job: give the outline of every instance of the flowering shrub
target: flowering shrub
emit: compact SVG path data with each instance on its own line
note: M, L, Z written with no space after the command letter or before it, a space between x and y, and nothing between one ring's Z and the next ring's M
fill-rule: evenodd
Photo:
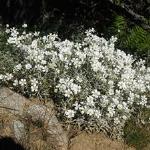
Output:
M109 40L99 37L94 32L94 28L85 32L85 38L80 42L74 42L67 40L61 41L56 34L50 34L46 36L40 36L40 32L28 33L24 30L21 34L16 28L7 28L6 31L9 35L8 42L7 44L11 44L16 51L16 52L20 57L19 63L13 68L11 72L2 74L0 76L0 81L8 84L17 90L22 91L29 96L35 96L41 98L47 98L51 96L51 94L55 96L60 107L61 113L66 121L74 122L81 125L100 129L115 135L121 135L126 120L130 118L131 114L141 107L149 107L148 95L150 90L150 68L146 68L143 60L136 61L132 55L126 54L122 51L118 49L115 49L115 41L117 40L114 36Z

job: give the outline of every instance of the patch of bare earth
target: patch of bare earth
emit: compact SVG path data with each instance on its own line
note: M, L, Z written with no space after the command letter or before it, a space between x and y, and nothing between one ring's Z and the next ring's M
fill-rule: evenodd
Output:
M82 132L82 133L78 135L72 139L71 139L70 143L69 150L136 150L133 148L129 147L125 144L122 142L121 142L114 140L109 139L109 138L102 134L92 134L84 132Z

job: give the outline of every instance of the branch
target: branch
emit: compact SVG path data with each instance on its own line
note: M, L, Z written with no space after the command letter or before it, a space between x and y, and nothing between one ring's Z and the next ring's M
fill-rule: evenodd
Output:
M134 19L132 20L138 21L140 25L143 29L148 30L150 33L150 25L146 23L147 21L147 19L143 16L138 14L131 9L130 10L129 6L123 3L117 4L113 1L115 0L108 0L111 4L118 7L122 9L127 13Z

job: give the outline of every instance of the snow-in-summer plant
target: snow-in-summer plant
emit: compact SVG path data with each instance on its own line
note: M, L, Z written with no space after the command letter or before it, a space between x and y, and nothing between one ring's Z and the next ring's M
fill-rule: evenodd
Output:
M115 48L115 44L116 38L112 36L109 41L102 37L98 37L95 33L94 29L87 30L85 33L85 38L79 42L75 42L67 40L61 41L56 34L49 34L41 37L40 32L35 32L33 33L24 31L20 33L16 28L5 28L9 36L7 44L12 45L18 55L21 56L18 64L9 72L0 75L0 81L3 83L7 83L15 89L22 91L27 95L31 97L34 96L41 98L48 98L52 96L56 98L56 101L59 106L60 113L58 114L64 117L64 121L74 123L86 127L102 130L112 135L119 136L122 134L122 130L125 124L126 120L130 118L131 114L140 108L145 107L149 107L150 77L150 69L144 65L144 60L137 61L133 56ZM26 24L22 27L26 28Z

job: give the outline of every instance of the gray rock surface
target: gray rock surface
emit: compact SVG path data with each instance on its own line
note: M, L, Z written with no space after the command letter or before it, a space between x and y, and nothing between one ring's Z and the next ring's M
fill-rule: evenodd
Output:
M12 113L18 114L22 115L24 106L29 100L28 100L24 97L18 94L7 88L1 88L0 91L0 107L1 109L4 108L3 110L6 110Z
M14 120L12 123L14 134L15 138L19 141L19 140L23 139L26 133L25 126L22 122L18 120Z

